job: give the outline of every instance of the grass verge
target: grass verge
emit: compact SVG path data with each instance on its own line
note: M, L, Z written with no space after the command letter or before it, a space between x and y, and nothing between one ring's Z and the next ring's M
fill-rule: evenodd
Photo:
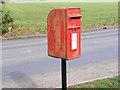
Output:
M82 29L85 30L85 29L98 28L106 26L117 26L118 24L118 3L112 2L36 2L28 2L30 3L24 2L26 3L8 3L3 5L3 9L5 12L10 11L11 16L13 17L16 23L17 23L16 28L4 35L2 36L7 37L21 36L30 35L37 35L42 33L46 33L47 17L48 14L50 10L52 10L54 8L74 7L81 7L82 9Z
M119 89L120 90L120 89L119 85L120 87L120 76L115 76L115 77L103 79L102 80L98 80L86 83L82 84L75 85L73 86L68 87L70 88L119 88Z

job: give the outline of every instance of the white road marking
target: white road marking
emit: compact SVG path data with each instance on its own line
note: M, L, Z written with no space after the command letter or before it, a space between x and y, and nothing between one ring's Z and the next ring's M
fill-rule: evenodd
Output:
M33 51L31 50L26 50L28 51L24 51L22 52L26 52L29 53Z

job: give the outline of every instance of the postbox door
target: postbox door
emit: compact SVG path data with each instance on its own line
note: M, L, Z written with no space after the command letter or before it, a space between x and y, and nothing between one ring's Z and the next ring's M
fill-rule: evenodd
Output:
M81 41L80 43L81 39L81 25L80 21L81 17L80 8L75 8L71 9L68 9L67 14L68 18L67 16L67 53L68 51L67 56L68 60L74 59L75 58L80 57L81 51Z

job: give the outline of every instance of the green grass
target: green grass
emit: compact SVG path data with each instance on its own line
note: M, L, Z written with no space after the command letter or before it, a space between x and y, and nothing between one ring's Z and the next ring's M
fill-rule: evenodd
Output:
M29 35L36 35L42 33L46 33L47 16L50 10L52 10L54 8L74 7L81 7L82 9L82 29L84 30L86 29L97 28L105 26L117 26L118 24L118 3L112 2L113 3L108 2L100 3L94 2L96 3L90 2L85 2L87 3L81 2L45 2L35 3L31 2L33 3L12 3L4 4L3 6L3 10L6 11L10 11L11 14L14 18L17 24L16 29L11 32L7 33L6 36L12 36Z
M120 76L118 76L114 77L105 79L99 80L94 81L82 84L75 85L73 86L68 87L70 88L118 88L120 84Z

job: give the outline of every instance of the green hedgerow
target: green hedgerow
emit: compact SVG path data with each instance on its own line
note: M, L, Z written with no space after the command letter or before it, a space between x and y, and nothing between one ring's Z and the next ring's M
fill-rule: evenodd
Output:
M15 24L14 20L10 15L9 11L7 12L4 14L3 13L2 20L2 27L1 25L2 30L2 34L8 33L7 32L12 30L14 28Z

